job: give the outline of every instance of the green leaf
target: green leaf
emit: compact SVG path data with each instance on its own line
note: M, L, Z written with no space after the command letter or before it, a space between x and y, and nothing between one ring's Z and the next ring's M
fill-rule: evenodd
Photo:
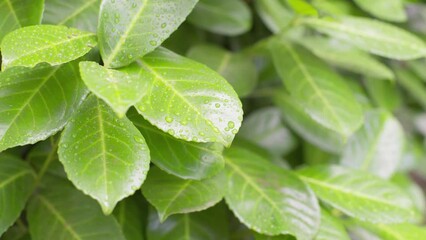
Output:
M32 239L37 240L55 239L62 240L70 239L89 240L102 240L106 239L123 240L125 239L120 229L118 224L112 216L104 216L101 211L94 201L75 189L69 184L63 180L58 178L53 178L47 185L49 189L44 189L35 195L32 199L28 207L27 217Z
M95 62L80 62L80 70L81 76L89 90L107 103L117 114L120 118L124 117L129 108L141 100L142 96L141 92L143 92L146 87L146 82L141 78L139 74L141 70L138 64L134 63L124 68L118 70L108 69Z
M118 201L132 194L139 189L145 178L148 170L150 161L149 152L144 139L140 133L127 118L119 119L109 107L103 102L94 96L90 96L75 114L70 121L63 132L59 147L59 159L62 163L69 178L74 184L78 188L98 201L102 207L105 214L111 213Z
M141 78L148 82L148 86L141 101L136 105L137 110L153 125L177 138L199 142L220 142L227 146L230 145L241 124L242 118L242 113L241 103L237 95L230 85L220 75L203 65L173 53L161 47L138 62L141 68Z
M334 38L343 40L356 46L363 50L385 57L401 60L420 58L426 55L426 47L423 41L414 35L406 31L391 25L382 22L360 17L341 17L335 20L329 19L316 19L312 18L303 20L304 23L325 34L327 34Z
M326 128L307 115L301 106L293 99L284 92L280 92L275 95L274 100L275 104L279 107L285 120L288 125L302 137L307 141L316 146L328 152L339 153L343 149L346 138L337 132L333 129Z
M285 235L271 236L263 235L258 233L254 233L255 239L256 240L296 240L293 236L289 235Z
M315 121L327 128L332 129L346 137L350 136L353 132L359 128L362 122L362 111L361 106L357 103L353 94L343 80L324 63L306 50L295 45L291 45L283 41L276 40L271 42L270 50L273 57L274 64L277 70L292 98L300 104L308 115Z
M169 37L172 32L176 30L189 14L198 0L178 0L174 1L164 0L147 0L143 1L137 0L120 0L108 1L104 0L101 5L98 32L101 53L105 67L117 68L125 66L131 63L160 46L163 41Z
M190 58L205 64L220 74L229 82L240 97L243 97L251 93L257 83L257 74L256 67L250 58L241 54L229 52L223 49L213 45L198 45L192 48L191 48L187 55Z
M167 219L170 215L180 213L187 213L204 210L218 203L223 198L224 192L223 187L225 183L225 179L223 174L219 174L211 178L200 180L182 179L162 171L158 168L152 168L149 172L146 180L142 188L143 194L150 203L157 209L161 222Z
M365 0L355 0L355 3L362 9L376 17L380 18L384 20L396 22L403 22L407 20L407 16L404 7L403 0L377 0L373 1Z
M400 86L406 90L413 99L425 109L426 109L426 88L422 80L416 75L411 71L406 69L403 69L395 67L394 69L397 77L397 80Z
M291 234L302 240L307 239L312 239L315 235L318 229L320 222L320 212L318 204L314 194L309 190L305 184L289 171L277 167L266 160L250 151L240 148L235 148L227 151L225 155L226 165L226 171L228 179L227 184L227 191L225 198L228 205L241 222L250 228L260 233L271 235L286 234Z
M318 15L318 11L309 3L304 0L286 0L289 5L297 14L307 16L312 16L317 17Z
M18 158L10 155L0 154L0 211L1 215L0 220L0 236L17 220L24 208L29 197L33 190L34 186L35 175L27 163L24 162Z
M31 240L30 233L29 235L29 231L27 228L23 223L18 223L20 224L16 224L8 229L1 237L2 240Z
M298 171L299 175L312 189L320 199L346 214L352 217L365 221L376 223L398 223L407 221L414 217L413 204L408 196L399 188L387 181L366 172L335 165L318 165L311 167L307 167Z
M0 20L0 44L3 38L10 32L16 29L26 26L35 25L40 23L42 17L43 11L44 0L0 0L0 16L2 16Z
M407 223L399 224L368 224L360 223L360 225L364 227L380 237L380 240L413 240L426 239L426 229L422 226L418 226L411 224Z
M366 113L364 126L355 133L348 141L342 155L341 164L347 166L371 172L372 173L383 178L389 178L397 169L402 158L404 147L405 138L403 129L399 122L392 115L385 111L375 110Z
M292 134L283 124L281 120L281 114L278 108L269 107L258 110L250 114L244 121L238 135L266 149L276 156L281 156L293 150L296 144L296 140Z
M318 57L323 59L329 63L346 70L361 74L375 78L389 80L394 79L394 74L389 68L368 54L349 45L337 40L320 37L306 37L297 40L300 43L314 53Z
M43 25L37 25L23 28L13 31L4 38L1 45L2 51L2 69L18 66L33 67L39 63L46 62L52 65L58 65L72 61L86 54L97 44L95 35L94 34L63 26Z
M286 7L284 0L258 0L254 1L255 7L257 12L265 24L268 28L270 30L274 33L278 33L282 29L290 23L293 18L293 13L289 10Z
M188 18L188 21L198 27L211 32L218 34L230 36L234 36L242 34L248 31L252 26L252 16L249 8L245 2L241 0L200 0Z
M146 213L148 210L147 206L143 204L143 199L141 195L137 194L118 203L113 213L118 222L119 223L126 238L126 240L144 240L145 227L145 223L143 217L147 217Z
M367 79L363 82L365 87L371 100L375 103L376 106L391 112L395 111L401 104L401 97L397 87L396 82L382 81L375 79Z
M78 29L92 32L96 32L98 23L99 7L100 9L101 0L77 0L69 1L65 4L62 0L45 0L45 8L43 16L43 23L45 24L64 25L69 27L73 27Z
M418 217L418 221L415 222L419 222L423 221L423 215L426 209L426 197L424 194L422 189L409 174L410 173L398 173L394 175L393 175L391 180L394 184L398 186L410 196L416 208L416 212Z
M81 81L79 76L76 62L72 62L64 65L53 67L45 65L40 65L32 69L21 67L12 68L0 73L0 97L2 104L0 104L0 111L2 116L0 119L0 151L4 150L8 148L20 145L32 144L45 139L62 129L75 110L77 109L87 93L87 90Z
M343 225L339 219L333 216L324 210L322 208L321 213L321 222L319 230L317 234L314 239L315 240L349 240L351 239L348 235Z
M149 223L147 227L147 240L177 240L175 239L184 240L216 240L229 239L228 232L228 218L226 210L224 206L221 204L201 212L175 215L170 217L163 223L161 223L157 213L154 211L150 211L149 219Z
M145 138L150 150L151 157L151 161L163 170L169 173L185 179L202 179L210 177L216 174L224 168L224 160L222 155L223 145L216 143L202 143L190 142L174 138L174 137L162 131L148 123L143 117L134 111L128 114L129 118L141 132Z

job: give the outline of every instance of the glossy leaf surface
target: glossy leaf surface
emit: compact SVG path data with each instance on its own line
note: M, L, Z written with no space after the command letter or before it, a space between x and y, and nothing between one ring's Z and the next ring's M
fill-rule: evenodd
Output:
M286 234L290 234L295 236L299 239L312 239L318 229L320 221L320 212L317 200L312 192L307 188L305 184L289 171L276 167L263 158L250 151L238 148L234 148L226 152L225 157L226 161L227 187L227 191L225 198L228 205L240 221L250 228L260 233L271 235Z
M300 47L281 41L275 40L270 46L274 64L277 70L292 98L300 104L308 115L315 121L327 128L332 129L347 137L353 133L362 123L362 112L352 93L341 77L334 72L326 65L306 50Z
M229 146L241 125L242 115L241 103L231 86L220 75L203 65L175 54L163 48L161 48L148 55L138 62L142 69L141 76L148 83L147 90L141 100L136 106L139 112L152 124L173 136L187 141L206 142L219 142Z
M43 0L0 0L0 16L2 16L0 20L0 44L3 38L10 32L16 29L26 26L39 24L43 13Z
M225 183L225 178L223 174L219 174L211 178L205 179L200 181L187 179L187 180L179 178L162 171L158 168L152 168L149 172L147 179L142 188L143 194L146 198L157 210L161 221L163 221L173 214L182 213L187 213L204 210L218 203L223 197L225 191L223 187Z
M361 8L367 12L375 16L384 20L396 22L402 22L407 20L407 16L405 12L404 5L404 1L400 0L377 0L373 1L365 0L355 0L355 3Z
M349 17L341 17L335 20L319 19L308 19L302 20L308 25L323 33L327 34L334 38L343 40L356 46L364 50L380 56L401 60L420 58L426 55L426 46L422 40L410 33L389 24L365 18Z
M63 240L73 239L86 240L103 240L108 239L121 240L125 239L117 222L112 216L105 216L95 202L91 199L75 189L67 182L61 179L53 178L47 185L50 189L45 189L38 193L31 201L29 205L27 215L31 236L33 240L44 240L48 239Z
M232 36L238 35L248 31L251 27L252 23L252 18L250 10L244 1L240 0L200 0L189 17L188 16L188 21L198 27L217 34Z
M64 65L53 67L45 65L41 65L31 69L23 67L12 68L0 73L0 96L2 104L0 104L0 111L2 116L0 119L0 151L14 146L31 144L47 138L62 129L73 113L79 106L87 92L87 91L79 76L76 62L72 62Z
M150 159L149 152L144 139L135 126L126 118L119 119L111 109L101 100L92 95L83 104L73 117L63 132L59 147L59 158L62 163L69 178L75 186L98 201L102 207L103 211L107 214L111 213L117 202L126 197L133 194L142 184L146 176L149 166Z
M140 70L139 65L134 64L118 70L108 69L95 62L79 62L81 76L86 85L89 89L92 92L107 103L117 113L120 118L124 116L129 108L138 102L142 97L141 92L145 91L146 84L139 74Z
M100 49L104 64L108 67L116 68L125 66L133 62L137 59L152 51L156 48L177 29L191 11L198 0L146 0L142 1L138 0L116 0L112 1L104 0L101 5L98 32Z
M202 143L190 142L174 138L174 137L169 134L164 132L153 126L145 120L135 111L128 114L129 118L140 131L145 138L150 150L151 157L151 161L163 170L169 173L185 179L201 179L213 176L223 169L224 165L224 160L222 156L223 145L216 143Z
M0 236L17 220L24 208L29 197L33 190L34 186L35 175L28 164L18 158L6 154L2 154L0 157L0 226Z
M392 115L384 111L371 111L366 114L364 126L360 129L349 139L342 156L341 163L346 166L352 167L372 172L374 174L384 178L389 178L397 169L401 161L404 148L405 136L401 125Z
M80 31L80 30L63 26L43 25L38 25L19 29L7 35L3 40L1 45L2 51L2 69L9 68L15 66L20 66L33 67L39 63L45 62L51 65L58 65L69 62L83 56L96 46L96 36L92 33Z
M407 194L394 185L380 178L362 171L357 170L335 165L317 165L319 166L307 167L302 169L298 172L300 177L308 184L320 199L346 214L352 217L365 221L376 223L400 223L414 218L413 204Z

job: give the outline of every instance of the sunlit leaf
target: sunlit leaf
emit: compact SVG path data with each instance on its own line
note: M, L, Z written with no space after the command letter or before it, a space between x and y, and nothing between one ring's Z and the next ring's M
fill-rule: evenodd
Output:
M372 15L387 21L402 22L407 20L407 16L405 12L404 5L404 0L376 0L372 1L366 0L355 0L355 3L364 10Z

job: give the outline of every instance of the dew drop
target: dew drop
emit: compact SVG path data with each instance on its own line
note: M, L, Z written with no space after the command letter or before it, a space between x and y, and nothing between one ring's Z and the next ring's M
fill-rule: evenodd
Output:
M152 41L149 42L151 46L156 46L157 44L157 42L152 40Z
M164 28L168 25L166 23L162 23L161 26L161 28Z
M216 108L220 108L220 104L218 103L216 103L215 106Z
M173 118L169 116L168 116L165 118L166 122L170 123L173 122Z
M228 127L231 129L232 129L236 126L235 125L233 121L229 121L228 123Z

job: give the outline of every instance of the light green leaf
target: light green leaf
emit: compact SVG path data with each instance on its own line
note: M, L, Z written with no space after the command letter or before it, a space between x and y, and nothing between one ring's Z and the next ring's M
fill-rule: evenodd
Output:
M151 156L151 161L163 170L169 173L185 179L202 179L210 177L216 174L224 168L224 160L222 155L223 145L216 143L202 143L190 142L174 138L174 137L162 131L148 123L143 117L134 111L128 114L129 118L141 132L145 138L149 147Z
M298 171L300 177L307 183L320 199L346 214L352 217L365 221L376 223L397 223L409 221L414 218L413 204L407 194L396 186L387 181L366 172L335 165L318 165L311 167L307 167Z
M345 229L341 221L324 210L322 208L321 213L321 222L319 230L317 234L314 239L315 240L350 240L350 238Z
M314 53L318 57L323 59L329 63L346 70L361 74L382 80L390 80L394 79L394 74L389 68L368 54L349 45L337 40L320 37L306 37L306 36L298 40L298 43L300 43Z
M292 98L299 103L304 110L313 120L327 128L332 129L346 137L350 136L353 132L359 128L362 122L362 111L361 106L357 103L353 94L340 76L334 72L320 60L303 48L279 40L271 41L270 50L273 57L274 64L277 70Z
M67 1L65 2L61 0L45 0L45 8L43 16L43 23L46 24L64 25L69 27L73 27L78 29L92 32L96 32L98 23L99 7L100 9L101 0L79 0Z
M39 63L45 62L51 65L58 65L72 61L86 54L97 44L95 35L94 34L63 26L43 25L37 25L23 28L13 31L4 38L1 45L2 51L2 69L18 66L33 67Z
M148 207L144 204L144 200L140 194L135 194L135 195L122 201L118 203L113 213L116 219L120 225L125 236L127 240L144 240L145 227L145 219L147 216Z
M252 16L249 8L245 2L241 0L200 0L188 18L188 21L198 27L214 33L230 36L239 35L248 31L252 25Z
M255 7L257 12L265 24L268 28L270 30L274 33L278 33L282 29L290 23L293 18L293 13L289 10L286 7L284 0L258 0L254 1Z
M341 17L335 20L329 19L316 19L312 18L303 20L304 23L325 34L327 34L334 38L343 40L356 46L364 50L380 56L401 60L420 58L426 55L426 46L423 41L414 35L406 31L391 25L378 21L365 18L353 17Z
M189 14L198 0L146 0L142 1L138 0L118 0L110 1L104 0L101 5L98 32L101 53L105 67L117 68L125 66L131 63L160 46L163 41L169 37L172 32L176 30Z
M426 239L426 229L422 226L418 226L411 224L407 223L399 224L370 224L360 223L360 225L364 227L380 237L380 240L413 240Z
M33 190L34 186L35 174L27 163L11 155L1 154L0 157L0 219L0 236L14 223L24 209L25 205Z
M161 223L157 213L154 211L150 211L149 219L147 229L147 240L220 240L224 240L229 239L228 232L228 218L226 210L222 203L214 207L201 212L175 215L170 217L163 223Z
M213 45L198 45L192 48L191 48L187 55L190 58L205 64L220 74L229 82L240 97L243 97L249 94L253 90L257 83L257 71L253 61L247 56L245 56L240 53L232 53Z
M49 187L36 194L29 204L27 215L31 236L33 240L45 240L49 239L62 240L74 239L83 240L103 240L108 239L121 240L125 239L114 217L103 215L100 209L93 200L83 194L75 189L67 182L59 178L52 178L47 185Z
M274 99L275 104L279 107L285 120L288 125L302 137L307 141L316 146L328 152L339 153L343 148L347 138L343 136L337 132L333 129L326 128L307 115L301 106L293 99L284 92L280 92L275 95Z
M26 26L35 25L40 23L42 17L43 11L44 0L0 0L0 17L1 15L0 24L0 44L4 36L16 29Z
M260 233L269 235L290 234L295 236L301 240L313 239L318 229L320 222L320 210L314 194L309 190L305 184L289 171L276 167L263 158L250 151L240 148L231 149L225 153L226 167L226 173L228 178L225 199L228 205L240 221L250 228Z
M404 5L404 0L376 0L372 1L368 0L355 0L355 3L361 8L374 16L382 19L388 21L399 22L403 22L407 20L407 16L405 12Z
M312 16L317 17L318 15L318 11L309 3L304 0L286 0L289 6L298 14L306 16Z
M200 180L182 179L162 171L158 168L152 168L149 172L146 180L142 187L143 194L150 203L157 209L161 222L167 219L170 215L180 213L187 213L204 210L218 203L223 197L225 191L223 187L225 183L225 179L223 174L219 174L211 178Z
M366 113L364 126L360 129L349 139L342 156L341 163L343 165L371 172L372 173L383 178L389 178L397 169L403 154L405 138L403 129L399 122L388 112L379 110L375 110Z
M408 61L407 64L411 71L414 73L421 79L425 82L426 82L426 70L424 67L426 64L426 59L421 59L412 61Z
M294 149L296 145L296 139L292 134L283 124L281 120L281 114L279 109L271 107L258 110L250 114L244 121L238 136L240 136L251 142L255 143L264 148L276 156L280 156Z
M114 113L102 100L98 99L94 96L90 96L73 116L63 132L59 146L59 159L62 163L69 178L74 184L78 188L98 201L102 207L105 214L111 213L118 201L132 194L139 189L145 178L148 170L150 161L149 152L144 139L140 133L127 118L119 119Z
M59 131L66 123L73 113L78 107L87 93L87 91L79 76L76 62L72 62L64 65L53 67L45 65L40 65L32 69L21 67L12 68L0 73L0 97L2 104L0 104L0 112L2 117L0 119L0 151L4 150L8 148L20 145L32 144L45 139Z
M416 212L418 217L418 221L415 222L422 222L423 220L423 216L425 212L426 208L426 197L424 194L422 189L409 174L410 173L398 173L393 176L392 177L391 182L398 186L410 196L416 208Z
M408 92L410 97L414 98L418 104L420 104L425 110L426 108L426 88L422 80L410 70L406 69L399 68L395 66L394 70L399 84L403 88Z
M365 89L366 89L370 98L375 104L378 107L386 110L392 112L396 110L401 104L401 98L397 84L394 82L385 81L381 81L376 79L366 79L364 82Z
M139 65L135 63L118 70L109 69L102 66L95 62L80 62L80 72L82 78L89 90L110 105L120 118L124 117L128 109L139 101L142 97L141 92L145 91L146 85L145 79L140 77L139 72L141 71Z
M334 16L337 15L352 15L356 16L363 15L362 11L358 9L352 1L342 0L312 0L311 3L314 6L319 10Z
M220 75L203 65L173 53L161 47L138 62L141 68L141 78L148 82L148 86L140 102L136 106L139 112L152 124L173 136L187 141L204 142L220 142L227 146L230 145L241 124L243 111L241 103L237 95L230 85Z

